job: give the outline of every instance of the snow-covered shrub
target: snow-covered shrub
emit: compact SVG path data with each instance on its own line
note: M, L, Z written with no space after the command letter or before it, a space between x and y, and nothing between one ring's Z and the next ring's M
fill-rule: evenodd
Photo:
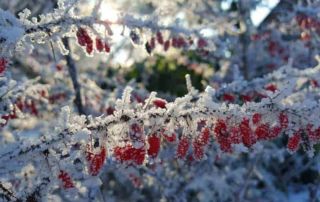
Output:
M45 12L36 16L27 8L15 15L16 11L0 10L0 200L7 201L160 201L292 201L297 191L301 200L317 200L319 185L319 143L320 139L319 104L320 60L316 49L319 30L319 21L315 14L319 7L317 2L302 3L291 3L288 16L280 15L259 31L249 21L249 11L257 6L260 1L232 1L232 5L237 5L237 9L226 10L219 6L225 1L162 1L140 2L140 13L126 1L118 2L119 7L126 11L118 14L112 19L104 1L59 0L55 5L43 3ZM105 61L111 69L121 57L122 66L130 66L133 61L142 61L146 57L154 57L154 52L170 57L187 66L189 71L209 73L204 92L195 88L189 74L185 75L187 93L182 96L147 91L143 83L126 82L120 69L114 76L105 76ZM0 4L12 9L18 6L19 0ZM149 73L141 75L142 81L147 81ZM313 61L305 65L307 58ZM184 55L179 52L193 52ZM168 69L172 63L168 60ZM261 69L261 65L270 67ZM171 86L175 87L173 78Z

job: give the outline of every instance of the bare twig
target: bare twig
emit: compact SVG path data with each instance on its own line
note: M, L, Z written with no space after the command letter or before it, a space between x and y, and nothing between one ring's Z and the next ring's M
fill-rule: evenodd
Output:
M75 96L76 96L74 101L77 108L79 114L85 114L82 103L81 96L81 87L78 81L77 75L77 71L75 63L71 56L71 54L69 54L65 56L67 63L68 69L73 85L74 90L75 92ZM63 38L63 42L65 47L69 50L71 50L69 44L68 38Z

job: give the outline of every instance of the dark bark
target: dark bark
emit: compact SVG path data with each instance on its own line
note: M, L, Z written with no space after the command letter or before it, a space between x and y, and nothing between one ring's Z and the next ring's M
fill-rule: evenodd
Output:
M71 54L69 54L65 56L68 68L69 74L73 84L73 86L75 93L75 98L74 102L78 110L78 113L81 114L85 114L85 110L84 112L81 96L81 87L78 81L78 77L77 70L74 60L72 58ZM69 43L68 38L63 38L63 42L67 50L71 51Z

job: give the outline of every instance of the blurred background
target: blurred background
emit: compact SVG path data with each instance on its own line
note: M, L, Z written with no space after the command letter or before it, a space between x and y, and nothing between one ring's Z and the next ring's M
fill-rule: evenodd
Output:
M182 27L188 30L197 30L196 34L186 35L167 31L134 29L141 42L137 43L133 40L132 30L116 24L111 26L114 35L102 36L110 45L110 53L95 53L88 56L84 49L78 45L75 38L70 39L70 53L78 72L85 114L95 116L113 113L115 100L120 97L126 85L134 87L133 96L134 102L141 103L146 99L151 91L156 91L160 97L170 101L187 93L184 75L189 74L194 86L201 91L208 85L218 89L229 83L239 80L252 80L277 70L284 65L291 64L294 68L303 69L317 65L315 57L319 52L319 43L320 25L319 16L320 2L316 0L166 0L159 1L148 0L103 0L99 11L100 19L105 20L116 21L125 13L137 15L144 19L154 19L162 25ZM97 195L95 200L116 201L266 201L319 201L320 196L319 157L309 158L302 150L292 155L286 151L286 140L278 139L276 141L264 143L264 149L242 154L220 154L216 146L210 146L206 160L198 162L189 160L183 163L172 160L164 161L160 160L147 168L118 167L109 160L102 176L101 193ZM11 69L13 79L22 81L39 78L39 83L52 86L45 93L45 97L49 99L50 105L40 103L35 111L31 106L27 111L33 116L13 122L1 131L5 135L0 139L3 144L31 135L37 137L42 133L41 128L49 127L51 121L61 110L61 106L72 105L74 94L72 84L68 74L67 59L61 52L57 43L46 42L17 53L12 61ZM58 0L1 0L0 8L13 12L16 16L27 7L31 12L29 19L40 20L39 15L50 12L57 8ZM93 0L79 0L74 12L78 15L89 15L97 2ZM216 99L222 102L242 104L249 98L243 96L246 91L228 96L222 95ZM202 37L206 46L200 48L196 44L181 47L173 45L171 39L180 37L187 41L195 41ZM160 31L164 39L170 41L170 47L166 48L161 44L157 44L151 52L144 45L154 39ZM301 88L308 88L315 84L306 80ZM62 201L68 201L68 198L58 197ZM168 154L175 153L168 148Z

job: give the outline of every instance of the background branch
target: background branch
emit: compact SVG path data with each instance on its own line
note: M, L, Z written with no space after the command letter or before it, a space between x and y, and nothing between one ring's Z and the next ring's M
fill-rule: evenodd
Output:
M75 93L75 98L74 102L78 110L78 113L81 114L85 114L81 98L81 87L78 81L77 75L77 71L75 63L73 59L72 58L71 53L65 56L68 68L69 73L73 84L73 86ZM69 50L71 50L70 47L69 43L68 38L63 38L63 43L65 47Z

